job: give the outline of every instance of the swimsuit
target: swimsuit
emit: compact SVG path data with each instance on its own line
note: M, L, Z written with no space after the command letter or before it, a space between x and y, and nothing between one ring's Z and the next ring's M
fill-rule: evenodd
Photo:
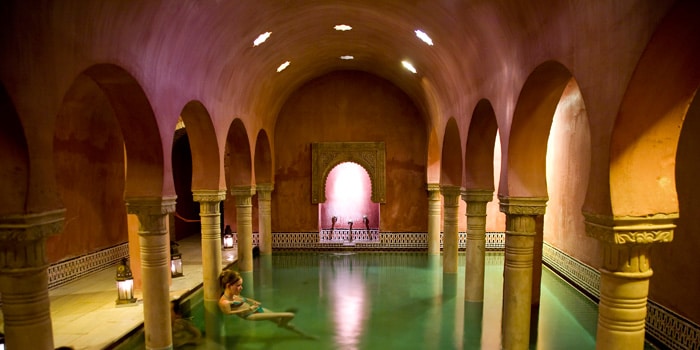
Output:
M232 310L235 306L235 308L242 306L242 305L247 303L247 299L245 297L241 297L242 301L233 301L232 300L231 305ZM240 317L245 318L246 318L253 314L258 313L263 313L264 311L265 310L261 307L263 306L258 306L258 308L254 310L250 313L245 315L240 315Z

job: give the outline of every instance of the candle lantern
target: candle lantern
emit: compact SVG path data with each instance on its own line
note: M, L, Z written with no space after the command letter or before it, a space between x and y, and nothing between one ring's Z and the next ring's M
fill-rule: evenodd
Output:
M118 297L116 301L117 306L124 305L133 304L137 301L133 294L133 276L128 264L126 258L123 258L117 267L116 278Z
M170 246L171 254L171 277L179 277L183 276L183 272L182 257L181 253L179 251L179 245L175 242L171 242Z
M226 225L226 226L223 237L223 248L226 249L230 249L234 247L234 238L232 232L232 231L229 225Z

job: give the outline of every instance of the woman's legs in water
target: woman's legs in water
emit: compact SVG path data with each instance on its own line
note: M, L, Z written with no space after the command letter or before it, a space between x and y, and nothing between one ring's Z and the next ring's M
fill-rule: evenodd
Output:
M263 313L255 313L250 315L246 317L246 320L256 321L267 320L271 321L275 323L281 327L287 327L289 322L295 317L295 314L290 312L273 312L265 308Z

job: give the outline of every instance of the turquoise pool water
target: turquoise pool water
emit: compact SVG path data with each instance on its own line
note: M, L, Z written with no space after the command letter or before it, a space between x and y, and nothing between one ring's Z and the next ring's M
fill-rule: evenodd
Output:
M485 296L483 303L464 303L464 255L460 254L460 268L457 274L447 275L442 274L441 256L431 257L422 252L403 253L373 252L277 252L272 256L255 258L255 272L244 274L243 295L262 301L265 307L277 311L293 307L299 309L293 323L300 330L314 338L310 339L281 328L270 322L252 322L233 316L224 316L212 305L202 301L201 291L194 294L184 305L189 308L195 324L206 333L202 345L190 349L406 349L500 349L501 314L503 275L503 253L486 253ZM531 349L594 349L598 306L547 269L543 267L540 308L531 333Z

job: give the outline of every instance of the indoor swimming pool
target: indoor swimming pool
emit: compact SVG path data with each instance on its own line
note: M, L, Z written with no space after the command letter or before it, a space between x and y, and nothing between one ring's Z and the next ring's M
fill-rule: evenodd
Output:
M456 275L443 275L440 256L429 256L422 252L276 252L271 256L256 258L254 272L245 274L242 295L261 301L265 307L279 312L292 307L298 310L292 324L310 337L304 337L265 321L257 322L247 321L236 316L224 316L209 302L203 302L201 290L191 295L183 304L194 322L205 334L203 344L189 349L481 349L500 349L501 313L503 277L503 252L495 252L486 254L485 290L483 303L467 303L463 302L465 255L460 253L460 269ZM531 331L531 349L594 349L597 314L597 305L546 268L542 269L541 306ZM143 334L132 339L130 348L143 348Z

